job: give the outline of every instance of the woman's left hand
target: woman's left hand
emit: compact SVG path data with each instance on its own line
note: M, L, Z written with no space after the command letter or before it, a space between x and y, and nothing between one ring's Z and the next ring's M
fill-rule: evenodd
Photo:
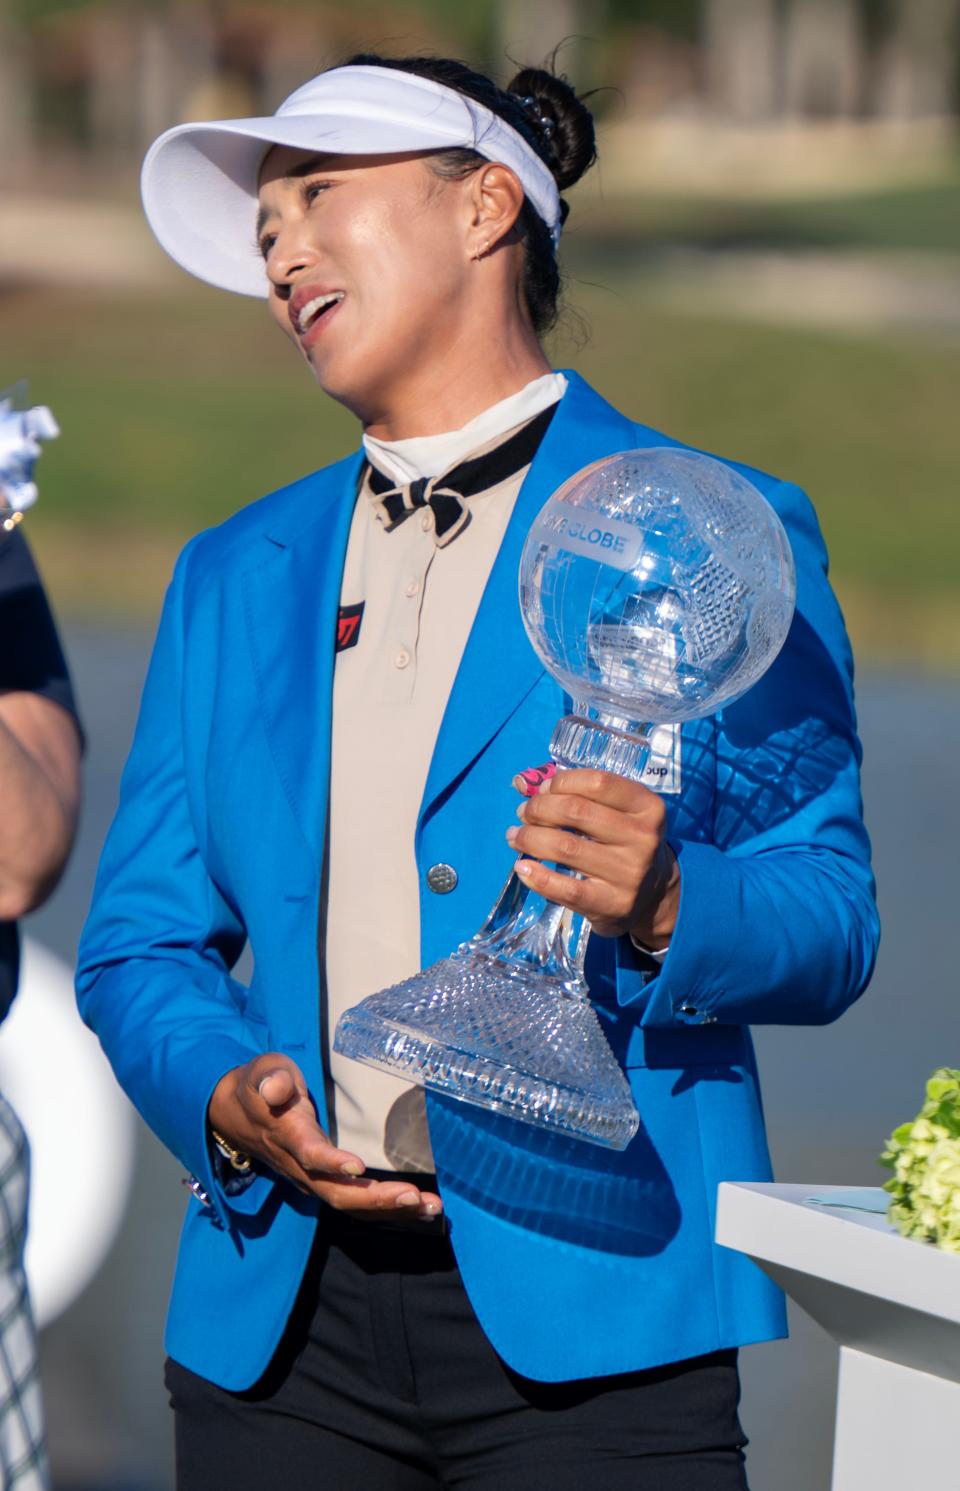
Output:
M523 826L506 830L510 846L530 858L518 861L516 873L542 896L584 915L599 935L611 937L630 933L651 950L667 947L676 921L680 884L679 864L664 837L666 813L660 797L642 785L610 773L593 770L560 771L540 783L535 795L529 796L517 811ZM581 872L585 879L571 878L537 861L551 861ZM527 773L528 782L540 773Z

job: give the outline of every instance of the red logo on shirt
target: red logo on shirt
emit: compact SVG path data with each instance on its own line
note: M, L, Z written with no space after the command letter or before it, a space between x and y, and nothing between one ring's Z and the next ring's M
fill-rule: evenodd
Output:
M347 606L340 606L338 614L335 653L339 653L356 645L359 637L360 628L365 602L361 602L356 604Z

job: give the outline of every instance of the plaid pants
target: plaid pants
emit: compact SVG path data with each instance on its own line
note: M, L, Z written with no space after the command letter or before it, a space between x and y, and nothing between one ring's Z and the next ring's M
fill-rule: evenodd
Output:
M29 1172L29 1152L26 1136L13 1109L0 1096L0 1491L50 1491L35 1333L23 1264Z

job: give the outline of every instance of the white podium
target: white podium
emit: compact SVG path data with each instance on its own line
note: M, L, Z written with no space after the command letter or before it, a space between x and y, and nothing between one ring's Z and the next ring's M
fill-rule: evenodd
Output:
M724 1183L719 1186L716 1241L748 1255L839 1343L840 1358L832 1491L905 1491L928 1486L943 1491L960 1491L960 1258L900 1237L881 1214L808 1203L811 1196L836 1203L842 1198L874 1205L881 1192L817 1185Z

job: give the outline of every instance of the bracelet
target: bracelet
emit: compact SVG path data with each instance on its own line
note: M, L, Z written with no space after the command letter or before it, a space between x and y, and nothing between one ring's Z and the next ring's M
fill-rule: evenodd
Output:
M242 1173L248 1172L252 1167L252 1160L248 1155L232 1146L223 1136L211 1128L211 1133L215 1146L222 1157L227 1160L233 1169Z

